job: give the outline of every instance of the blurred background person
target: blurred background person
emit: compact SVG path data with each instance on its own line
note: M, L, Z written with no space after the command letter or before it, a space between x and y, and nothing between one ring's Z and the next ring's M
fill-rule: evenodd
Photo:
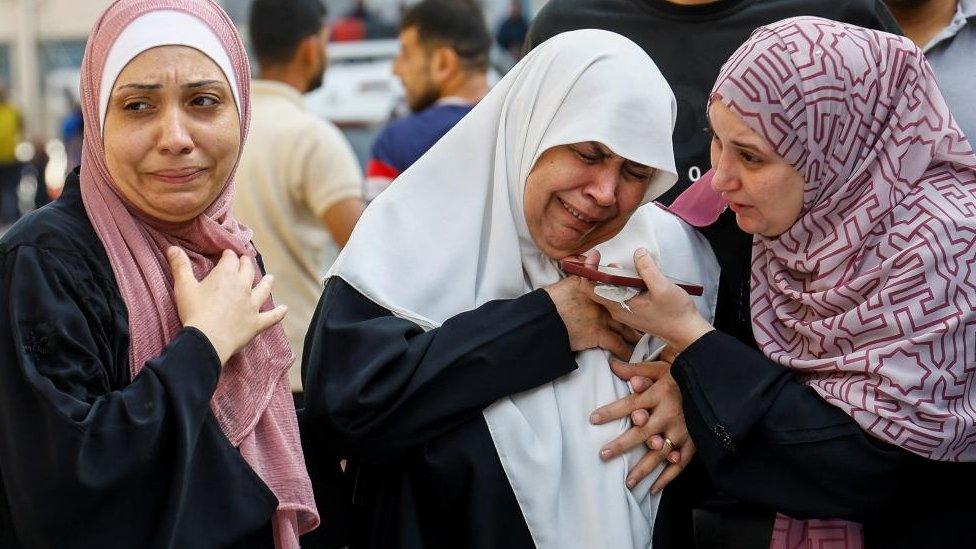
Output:
M523 48L528 31L528 22L522 13L521 4L521 0L512 0L510 4L509 14L500 24L496 34L496 41L501 48L516 62L521 59Z
M266 270L277 278L275 298L290 309L285 328L295 356L301 356L305 334L323 285L324 274L346 242L363 209L360 167L350 146L338 128L306 111L302 94L321 86L327 61L328 28L326 24L326 9L320 0L255 0L251 6L249 30L252 48L258 63L258 78L251 82L252 106L251 133L242 153L234 214L254 230L253 241L261 252ZM296 364L291 371L291 386L294 393L301 393L301 378L299 368Z
M953 115L971 143L976 139L976 104L971 97L976 85L976 64L973 59L976 54L976 0L886 0L886 3L907 37L923 50L935 73L941 89Z
M373 199L467 114L488 91L487 71L492 40L479 5L469 0L425 0L409 8L401 22L399 38L401 50L394 63L394 72L403 84L408 105L414 114L392 122L380 132L373 146L366 169L365 194L367 201Z
M69 90L65 90L65 96L67 103L71 106L68 113L64 117L61 122L60 129L61 138L65 148L65 153L67 160L66 166L70 170L81 164L81 151L83 140L84 124L82 108L80 102L75 99Z
M16 156L15 151L21 139L23 124L20 112L9 100L5 85L0 82L0 228L15 222L19 216L17 189L20 182L22 167Z
M395 38L397 34L396 26L371 13L363 0L356 0L350 11L344 16L339 18L332 23L330 39L334 42L344 42L388 38Z

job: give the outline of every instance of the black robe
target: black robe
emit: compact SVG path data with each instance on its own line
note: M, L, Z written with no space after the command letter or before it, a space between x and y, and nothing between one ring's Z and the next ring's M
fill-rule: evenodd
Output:
M368 300L339 277L328 281L306 338L303 370L306 404L301 420L307 463L315 483L320 469L333 463L324 457L332 453L347 459L353 487L350 531L352 548L533 548L529 532L496 452L481 411L498 399L544 384L570 372L577 367L563 323L546 291L537 290L516 299L493 301L449 319L440 327L427 332ZM315 484L320 507L330 508L328 488ZM323 522L328 529L330 517L324 514Z
M707 334L679 354L671 370L681 390L688 430L698 449L697 457L717 490L706 496L696 517L698 530L713 530L710 535L742 537L737 531L755 532L756 528L740 528L750 515L741 502L766 509L765 538L737 547L768 547L772 509L796 518L842 518L863 523L866 548L976 548L976 530L968 522L976 513L976 463L947 463L928 460L868 435L851 417L822 398L794 373L758 352L752 333L749 300L751 237L737 228L734 213L726 211L716 224L704 229L722 268L715 324L717 330ZM735 518L731 520L707 520L710 511Z
M130 382L128 315L107 256L85 212L76 173L70 175L60 199L20 220L0 240L0 547L34 547L163 548L272 547L270 518L278 503L273 494L223 435L208 405L220 372L219 359L205 335L193 328L184 329Z

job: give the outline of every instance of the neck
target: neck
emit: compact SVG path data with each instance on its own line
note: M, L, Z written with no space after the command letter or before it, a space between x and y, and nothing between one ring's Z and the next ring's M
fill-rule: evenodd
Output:
M929 0L924 2L914 3L903 3L896 1L887 2L890 11L907 37L920 47L924 47L936 35L950 23L957 10L958 0Z
M478 73L459 75L458 77L446 83L440 91L439 97L456 97L469 102L474 103L478 101L486 95L488 91L487 77L485 73Z
M287 66L273 66L269 67L262 67L259 72L258 78L265 80L275 81L286 84L294 88L300 93L306 93L308 84L305 77L296 71Z

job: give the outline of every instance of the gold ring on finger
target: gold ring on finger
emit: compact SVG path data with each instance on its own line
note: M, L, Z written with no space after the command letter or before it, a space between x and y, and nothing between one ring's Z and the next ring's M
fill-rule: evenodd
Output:
M664 450L665 455L669 454L672 451L677 449L679 447L667 437L664 437L664 447L661 448Z

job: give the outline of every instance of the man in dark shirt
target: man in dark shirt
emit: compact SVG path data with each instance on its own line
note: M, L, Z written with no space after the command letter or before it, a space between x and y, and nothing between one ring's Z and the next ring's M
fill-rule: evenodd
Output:
M463 117L488 92L487 71L492 40L479 7L469 0L425 0L408 9L401 23L399 39L401 50L394 63L394 71L403 84L407 102L414 114L390 123L375 140L366 169L365 198L370 201L419 158Z
M673 137L679 182L659 200L667 204L709 169L710 135L705 111L707 97L722 65L757 27L783 19L803 15L819 16L874 29L900 34L900 30L881 0L551 0L539 13L531 26L527 40L527 50L561 32L583 28L599 28L622 34L641 46L655 62L671 86L678 102L678 117ZM621 75L620 85L626 85L626 75Z

